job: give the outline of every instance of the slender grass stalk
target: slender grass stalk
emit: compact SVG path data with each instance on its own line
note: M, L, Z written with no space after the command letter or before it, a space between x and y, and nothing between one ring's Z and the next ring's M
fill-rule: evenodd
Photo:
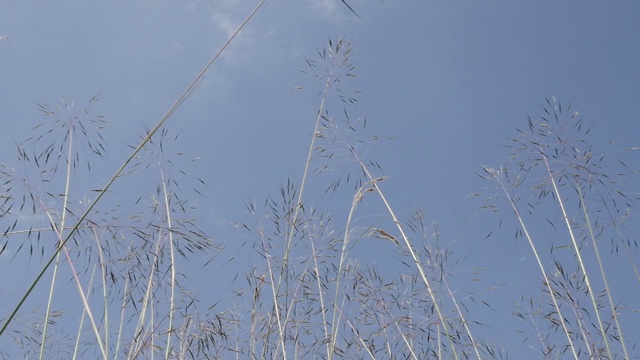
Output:
M280 339L278 339L283 350L283 359L286 360L287 356L284 341L285 333L285 325L281 324L278 306L278 298L282 284L285 281L293 238L295 233L295 227L299 216L299 212L302 207L302 200L305 193L305 186L307 182L312 157L315 147L315 143L319 130L322 117L325 110L325 105L333 79L333 69L334 63L330 68L325 83L318 112L317 112L315 124L308 151L297 200L293 210L288 233L285 242L283 258L279 276L276 283L271 275L272 293L274 304L273 312L275 313ZM268 339L270 328L267 334Z
M450 287L448 282L443 275L442 280L456 309L456 311L460 317L462 323L464 327L465 331L471 342L473 348L476 355L477 359L481 360L481 356L479 352L478 346L475 341L471 332L467 321Z
M577 259L585 281L592 304L594 312L596 316L600 332L605 345L608 357L612 359L612 355L606 332L601 319L600 310L596 302L594 291L592 287L588 271L587 271L585 262L584 262L574 233L573 228L566 210L564 202L556 182L556 179L548 161L546 154L540 148L540 152L544 161L552 186L556 195L556 199L563 215L563 219L572 242L574 252Z
M409 351L411 355L411 358L418 360L418 358L414 351L413 346L410 341L404 333L396 321L393 322L393 323L396 329L401 336L403 342Z
M365 350L366 352L372 360L376 359L374 355L369 348L364 340L360 335L357 329L352 323L349 319L345 319L345 321L351 329L354 334L355 334L357 339Z
M80 321L78 325L78 331L76 336L76 340L73 353L73 360L75 360L77 357L79 351L80 341L82 334L82 330L84 323L84 322L86 315L86 311L83 311L81 317ZM94 277L97 265L94 265L90 279L88 287L88 289L92 289Z
M67 212L67 206L70 188L73 148L73 139L74 137L73 126L69 126L67 136L69 142L67 148L67 159L66 176L62 214L60 222L60 229L64 229ZM44 351L49 320L49 316L51 309L59 265L60 253L58 252L56 256L55 264L51 282L44 322L41 342L40 355L40 360L43 360L44 356ZM58 230L60 231L59 243L62 238L63 234L62 230Z
M106 355L105 360L109 359L108 358L109 352L109 312L108 303L107 284L106 263L100 242L100 239L96 230L95 226L91 226L92 231L94 239L96 239L96 245L98 252L98 256L101 273L102 288L103 292L102 291L103 299L102 297L103 311L103 324L105 336L104 344L105 342ZM91 289L91 286L88 288Z
M259 279L259 283L256 284L254 288L254 293L251 310L251 318L250 322L251 326L250 331L249 358L255 358L257 351L256 349L258 340L257 341L258 336L256 335L257 317L260 296L262 287L265 281L265 275L261 275L263 276ZM239 347L239 342L240 341L236 340L236 345L237 353L240 354ZM236 334L236 339L239 337Z
M83 305L84 310L87 314L89 318L93 332L100 350L101 354L104 359L107 359L107 350L105 347L101 334L90 307L88 301L88 296L83 289L82 285L78 276L78 272L76 271L74 263L71 259L70 255L65 247L63 250L68 260L71 270L74 279Z
M49 316L51 312L51 307L53 300L54 293L56 282L59 266L60 252L56 256L50 287L48 297L43 327L41 342L39 359L42 360L44 359L46 341L46 337L48 328L49 320Z
M616 220L608 202L604 198L603 194L599 194L601 200L605 207L606 211L611 223L615 230L616 235L622 240L621 243L628 258L630 264L632 268L639 286L640 284L640 270L636 265L634 255L626 241L624 241L624 237L621 230L617 220Z
M59 242L64 237L62 233L58 228L52 213L49 211L45 202L40 196L31 194L31 196L38 202L40 207L44 210L52 229L55 233L59 243L56 252L49 262L50 265L54 258L59 259L60 250L63 250L71 269L72 274L77 286L84 308L88 315L99 347L103 357L106 356L106 350L101 339L100 333L96 324L89 306L79 278L75 268L74 263L64 243ZM70 172L71 162L69 157L67 172L65 196L63 217L66 217L66 207L69 190L70 178ZM50 308L53 296L53 291L55 287L55 276L54 276L50 290L48 299L47 312L45 316L45 328L49 321ZM41 345L40 356L44 356L44 341ZM73 146L69 146L70 152ZM58 263L56 263L56 270L58 267ZM44 274L41 272L40 277ZM55 270L54 275L57 273Z
M549 278L546 271L539 253L533 240L529 233L527 226L526 226L515 201L507 189L505 184L499 176L499 172L491 168L484 167L484 171L488 174L498 183L505 195L510 206L513 211L522 231L526 238L530 246L544 280L544 284L547 288L548 293L552 301L565 335L574 358L579 359L578 354L571 337L571 333L568 328L564 317L561 311L560 306L556 297Z
M377 194L379 195L391 217L393 222L400 233L407 250L410 254L430 297L446 336L449 342L454 359L459 359L455 344L449 328L448 322L442 311L440 303L436 297L431 282L428 278L418 254L414 249L409 239L404 230L404 228L396 216L390 204L386 198L379 185L377 180L372 175L353 147L349 145L349 150L360 166L362 170L371 183Z
M154 285L154 281L153 280L157 273L157 268L159 260L159 255L161 247L162 235L162 230L158 229L157 241L155 245L154 258L151 267L147 276L148 280L145 290L145 294L142 301L142 306L135 332L136 335L132 344L129 349L129 353L128 358L131 359L136 357L138 353L142 351L145 341L145 323L147 323L147 313L149 313L150 322L149 325L153 329L153 309L148 310L149 307L153 307L154 303L152 297Z
M597 188L615 183L619 177L627 175L628 167L624 162L617 160L626 170L605 172L610 169L602 165L612 158L606 154L598 156L592 152L592 145L584 138L593 129L585 126L579 112L571 112L572 104L563 108L560 102L554 98L546 100L548 106L543 106L544 113L533 119L528 116L528 130L517 129L522 139L517 138L511 139L512 147L511 161L518 167L519 172L516 178L510 179L507 170L484 169L490 178L498 182L520 224L516 236L524 234L529 242L544 277L546 292L552 297L554 310L550 313L531 304L534 314L543 314L554 328L562 328L567 338L574 357L588 356L592 358L614 358L618 356L629 358L629 351L622 331L618 309L613 299L613 290L609 283L601 253L602 244L597 240L607 233L607 226L592 220L594 216L585 189L594 190L599 197L615 233L623 239L616 216L621 215L622 220L631 214L632 199L616 188L607 198ZM539 253L535 248L516 203L520 199L513 199L502 178L504 174L512 191L526 181L525 175L539 174L543 180L532 187L535 193L527 204L533 211L537 209L549 195L552 199L551 206L558 209L569 238L566 244L550 247L550 257L555 263L554 278L543 268ZM543 346L542 353L547 357L558 351L563 355L569 348L559 349L545 340L548 335L537 327L532 317L532 322ZM565 272L562 260L553 255L555 249L568 248L576 268L572 273ZM573 312L573 319L562 316L559 302L564 302ZM622 197L627 210L620 214L617 196ZM628 256L632 259L628 243L623 240L622 244ZM593 250L594 259L590 260L585 252L591 246ZM575 208L579 221L571 217L571 203ZM594 287L601 278L604 287L600 292ZM577 196L567 196L566 187L576 192ZM615 350L612 341L620 342L621 349ZM612 253L618 253L618 245L613 243ZM637 269L631 259L636 276L640 280ZM518 317L525 319L523 313L515 312ZM597 265L600 278L592 268ZM599 298L607 296L607 305ZM545 219L555 229L554 222ZM591 305L580 305L587 300ZM559 316L558 321L551 316Z
M349 151L361 168L366 178L366 183L359 188L354 196L347 218L341 248L336 251L340 254L334 268L336 273L333 294L332 309L331 330L324 327L325 334L331 334L326 346L328 359L332 358L337 354L338 340L341 319L340 302L340 295L347 256L350 240L352 223L357 204L366 192L378 192L395 225L399 228L415 265L418 269L443 329L451 346L451 353L457 360L459 356L448 322L441 309L441 304L438 300L418 255L413 248L403 228L378 184L383 178L374 178L357 154L354 148L345 141ZM309 149L301 189L307 184L307 176L312 152L316 151L329 160L334 154L325 152L324 148L315 145L315 138L325 138L324 125L321 132L321 121L331 122L325 109L329 91L339 80L339 75L334 74L335 67L348 66L350 72L353 66L347 63L348 55L351 51L347 44L344 56L340 56L343 44L341 39L335 47L331 45L328 51L321 52L321 56L324 61L327 57L332 61L328 64L324 79L320 110L317 115L314 133ZM304 191L302 189L298 194L299 201L292 209L294 221L289 222L290 226L284 252L283 266L280 279L284 279L284 274L289 257L289 252L292 246L291 242L293 238L292 228L296 226L299 212ZM327 324L322 282L316 264L315 277L318 284L321 309L319 311L323 319L324 324ZM353 99L344 97L338 88L340 100L353 103ZM479 354L478 346L470 335L471 342L478 356ZM311 242L312 254L316 253L315 245ZM306 60L310 66L315 67L314 61ZM279 285L275 289L276 294L280 295ZM386 348L391 349L387 340ZM470 333L468 325L465 330ZM317 264L315 256L312 260ZM278 299L274 294L274 302ZM381 331L386 334L384 327ZM348 72L347 76L354 76ZM408 345L408 338L404 340ZM411 353L416 356L411 348Z
M409 313L407 317L408 325L409 326L407 326L410 331L414 329L413 318L412 314L413 310L411 309L409 309ZM414 352L415 342L413 338L409 338L411 339L408 339L408 343L407 345L411 351L412 355Z
M150 300L150 319L148 327L146 331L147 336L150 343L150 348L151 350L149 356L150 359L153 360L155 359L156 348L155 344L156 336L154 336L156 325L156 311L155 305L156 307L156 301ZM139 354L141 354L147 342L147 339L141 343L143 344L133 358L138 358Z
M117 335L116 340L116 344L113 357L114 360L117 360L121 342L122 340L122 336L124 321L124 317L126 306L127 301L127 297L129 293L129 280L127 276L125 279L125 283L121 308L119 326Z
M323 332L325 339L330 339L331 337L327 327L327 318L323 287L320 273L319 268L317 251L315 247L314 241L311 239L310 243L312 248L312 256L314 264L314 272L318 289L318 293L320 304L320 310L322 321ZM327 353L327 359L331 357L331 343L327 342L325 346Z
M342 242L342 248L340 252L340 260L337 269L335 290L333 302L333 315L331 325L331 349L328 360L332 360L337 342L339 317L338 316L339 311L338 306L338 301L341 284L341 278L347 251L347 246L349 242L350 228L355 210L363 195L363 187L354 195L345 226L345 230Z
M598 349L595 347L593 339L591 335L588 331L587 326L585 319L577 305L570 306L573 312L576 319L576 325L580 332L586 348L590 359L594 359L594 353ZM557 264L556 266L558 267L561 265Z
M437 340L438 348L438 352L437 350L438 355L437 359L442 359L442 345L440 327L441 326L439 322L437 325L436 323L437 331L436 331L438 342Z
M169 359L171 344L171 338L173 331L173 321L175 309L175 296L176 274L176 264L174 244L172 220L170 205L169 192L167 188L167 180L161 166L160 167L162 189L164 198L165 212L168 230L168 243L170 248L171 286L169 317L169 321L167 331L167 337L165 351L165 360Z
M297 281L296 287L293 291L292 296L292 298L290 302L287 306L287 311L285 315L284 322L284 324L288 324L292 315L292 313L293 309L294 311L295 305L298 300L296 297L300 292L300 289L303 284L303 280L298 280L300 281ZM308 264L308 261L305 267L301 272L302 274L306 274L308 271L309 262ZM294 348L296 348L298 344L294 344ZM294 358L298 358L295 355L294 353Z
M279 291L275 284L276 284L276 280L273 271L273 266L271 263L271 256L266 249L267 249L266 241L263 235L263 248L264 256L267 261L267 266L269 274L272 296L274 303L274 311L273 311L278 328L278 333L279 337L278 340L279 344L282 348L283 354L282 353L283 359L286 359L286 348L284 342L285 337L284 334L284 326L282 323L280 313L278 298ZM268 341L269 337L269 333L268 332L265 341ZM267 345L262 349L266 352ZM280 285L280 281L278 281L278 286ZM265 355L263 351L263 359Z
M578 193L581 208L582 208L586 224L595 254L599 270L606 290L605 292L612 312L612 316L616 326L615 327L618 333L618 338L623 350L625 360L631 358L627 350L625 337L624 336L619 321L610 286L604 268L599 249L593 229L588 209L582 189L576 177L576 183L575 187Z
M354 148L343 138L342 140L346 145L350 153L359 165L367 180L371 184L372 188L366 191L376 191L380 197L392 219L393 222L400 232L409 253L414 263L420 274L422 280L426 286L427 292L433 303L438 317L442 325L450 345L453 357L457 360L459 357L452 334L450 331L448 323L441 309L440 301L438 301L430 281L424 269L423 264L420 260L418 255L413 248L408 237L405 232L403 227L379 186L379 181L385 178L374 178L367 167L359 156ZM335 326L332 330L332 340L335 341L336 337L335 330ZM348 224L351 220L352 212L349 213L347 220ZM340 271L342 263L338 263L338 271ZM334 132L339 137L341 137L340 133ZM335 324L335 313L334 311L334 326Z

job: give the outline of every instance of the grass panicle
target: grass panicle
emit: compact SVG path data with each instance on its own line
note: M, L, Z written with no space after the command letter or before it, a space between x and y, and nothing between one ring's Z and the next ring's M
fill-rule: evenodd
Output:
M573 110L573 102L565 106L558 100L550 97L539 114L528 118L527 127L518 131L519 136L511 140L512 153L509 164L498 169L485 167L483 177L497 182L515 216L520 228L515 235L525 237L536 259L542 280L542 292L548 297L541 307L531 296L521 297L521 302L527 299L529 306L515 312L516 316L532 324L536 333L550 334L536 318L542 317L551 329L558 330L563 334L564 342L554 336L537 337L541 340L540 353L546 356L565 356L568 351L573 358L630 358L628 342L621 320L622 308L616 299L616 290L608 280L612 271L619 271L620 262L612 258L622 246L627 254L635 251L618 229L634 208L632 196L626 194L620 186L628 175L634 174L625 164L611 155L597 153L588 137L592 129L578 112ZM553 242L535 235L533 223L541 216L555 232L563 235ZM631 270L637 268L635 259L628 258ZM611 238L609 246L602 240ZM607 260L603 253L611 254Z

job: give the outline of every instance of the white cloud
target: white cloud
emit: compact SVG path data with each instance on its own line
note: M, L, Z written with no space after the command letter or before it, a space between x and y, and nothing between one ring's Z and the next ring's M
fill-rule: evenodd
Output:
M234 33L238 26L236 21L232 21L232 15L226 12L215 12L212 16L212 20L218 29L224 33L228 37Z
M334 0L314 0L310 2L315 10L319 11L323 15L331 17L338 14L336 5L338 1Z
M340 0L309 0L311 7L315 13L327 19L331 19L337 23L343 23L349 21L353 21L356 19L353 13L349 11L348 7ZM354 3L360 2L356 0L348 0L347 3L355 9L357 8Z

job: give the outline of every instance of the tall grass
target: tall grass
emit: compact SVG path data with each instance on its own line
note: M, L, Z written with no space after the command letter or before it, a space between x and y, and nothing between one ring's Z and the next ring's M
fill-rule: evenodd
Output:
M636 173L623 162L608 154L598 154L588 138L591 129L570 103L564 107L560 101L552 98L546 101L541 113L528 119L526 128L518 130L519 136L511 141L512 154L509 164L498 169L485 167L483 177L497 182L518 223L517 236L525 238L537 263L544 296L542 306L533 306L527 311L518 310L515 314L523 320L530 321L538 333L542 333L538 349L543 356L552 358L565 357L599 359L632 358L630 352L638 338L624 331L623 318L632 316L619 301L622 294L638 287L638 283L614 287L609 278L620 275L625 269L618 261L620 248L628 255L628 270L636 270L637 244L620 231L634 211L637 193L627 193L624 186L627 177ZM555 241L550 241L548 236L536 235L536 218L542 217L559 235ZM552 335L557 331L562 334L561 338Z
M17 148L17 166L2 165L0 176L2 236L0 251L27 252L30 259L39 255L44 268L16 307L2 313L1 337L10 336L17 349L0 350L5 358L17 353L26 358L176 358L301 359L312 358L427 359L508 358L507 354L475 319L482 297L451 286L458 259L446 245L437 223L429 220L421 210L398 209L384 188L394 186L380 164L366 157L370 146L385 137L369 134L366 117L352 115L359 111L353 44L341 38L321 49L316 57L307 59L307 73L316 80L319 102L317 109L310 110L309 147L300 157L300 176L287 178L275 195L246 205L248 216L236 224L250 240L246 243L256 260L244 275L245 286L237 285L223 304L208 304L184 285L186 264L223 249L194 220L192 198L202 196L205 181L188 177L182 152L171 153L173 135L163 124L191 93L218 53L156 125L143 133L127 159L101 189L92 187L84 181L106 157L105 119L64 100L59 106L38 104L45 118ZM636 261L637 245L626 233L638 196L622 189L634 169L611 156L597 155L588 138L590 129L571 104L565 107L551 98L511 142L511 158L500 168L484 167L481 177L496 187L499 196L489 198L488 209L507 208L514 216L517 237L523 239L534 260L539 282L529 285L530 293L513 294L515 316L531 326L521 342L542 358L632 359L638 337L624 329L632 315L619 299L625 290L609 281L621 270L620 254L639 283ZM113 184L118 180L140 185L141 193L132 198L119 198ZM35 299L29 296L43 276L50 276L48 290ZM559 235L552 240L540 230L539 216ZM379 262L365 262L373 247L380 250ZM32 311L21 310L23 303L35 307ZM96 96L88 101L87 107L99 100ZM68 293L70 283L78 297Z
M387 179L380 165L364 157L369 140L382 138L374 135L366 136L366 119L350 115L357 103L357 93L348 82L356 77L351 43L340 39L320 50L317 59L307 59L308 71L318 81L320 98L306 159L299 182L290 178L281 188L278 198L269 197L262 205L251 203L247 210L256 218L255 222L240 222L239 227L249 230L255 237L254 249L264 260L263 265L256 267L247 279L251 286L240 293L239 298L246 298L251 294L249 330L237 332L251 334L249 339L237 339L247 351L242 357L255 358L429 358L480 358L484 349L473 339L473 324L467 320L462 301L446 284L449 253L439 245L437 227L428 224L422 212L413 213L407 220L401 220L382 189L382 183ZM394 255L380 261L405 267L406 271L388 273L374 265L362 264L359 259L368 243L380 244ZM364 209L370 202L377 211L372 213Z
M16 244L15 252L28 251L30 255L54 253L53 269L42 321L35 320L37 336L15 330L24 325L24 320L13 326L12 334L25 348L30 357L51 358L50 349L64 350L70 357L122 358L124 348L130 357L149 352L160 343L168 350L173 348L171 335L192 318L185 292L177 278L180 254L215 250L215 244L200 230L189 216L190 204L179 195L185 191L178 187L180 171L167 172L171 167L164 152L167 133L163 132L147 151L149 161L140 159L127 176L145 178L153 167L158 171L157 183L145 194L124 203L108 203L112 208L94 207L93 213L80 218L92 204L85 196L76 199L74 190L83 195L93 193L82 180L96 165L96 157L105 157L106 145L100 134L106 123L101 116L91 117L87 110L78 111L72 103L59 106L39 105L48 121L37 127L29 138L18 146L18 167L3 166L3 220L9 224L3 232L3 249ZM60 318L63 313L76 313L80 318L75 335L70 331L73 321ZM60 276L71 280L77 292L78 301L71 301L67 281L61 281ZM174 321L175 313L182 310L182 319L177 325ZM146 167L147 172L137 171L135 167ZM27 344L37 344L37 352ZM165 333L165 340L159 339L159 333ZM71 340L61 342L58 335ZM53 333L53 327L63 335ZM10 323L5 319L3 329Z

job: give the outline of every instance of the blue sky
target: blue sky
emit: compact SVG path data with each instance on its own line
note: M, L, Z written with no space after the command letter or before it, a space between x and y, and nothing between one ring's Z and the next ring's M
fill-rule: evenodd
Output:
M389 179L383 184L389 198L403 214L420 207L431 221L439 221L442 238L462 261L456 265L455 291L461 294L499 286L496 302L501 305L499 315L477 312L481 322L495 322L478 332L505 346L513 354L532 354L511 335L516 325L508 310L518 293L536 281L531 255L524 242L512 239L516 225L507 207L502 215L508 224L498 228L499 217L483 214L480 201L467 195L485 191L490 184L476 176L484 165L499 166L508 161L508 151L502 146L526 123L527 115L540 113L546 97L555 96L567 105L571 100L593 128L591 139L598 150L614 154L638 144L640 103L640 32L638 3L523 1L495 2L457 1L419 1L349 2L362 17L357 18L339 0L267 2L207 74L195 92L169 120L169 130L180 135L174 148L200 160L186 165L190 174L207 182L207 199L197 199L198 217L205 219L202 227L220 242L234 242L245 237L230 224L245 218L245 204L278 192L279 184L301 176L319 102L318 83L298 70L308 70L305 58L314 59L329 39L344 37L353 43L356 78L344 87L360 91L353 115L367 117L367 134L394 138L365 147L367 157L380 163ZM160 118L254 6L253 2L227 0L174 2L162 1L61 1L44 3L29 1L4 3L0 12L0 53L1 163L14 163L15 144L42 119L34 102L59 104L59 97L82 106L97 93L102 99L91 105L91 112L105 116L111 124L105 133L109 154L104 166L95 167L91 175L78 181L87 188L104 183L130 151L124 144L131 144ZM26 265L9 259L13 249L0 256L1 272L25 271L25 277L1 277L2 308L13 305L39 266L35 258ZM354 255L383 266L390 247L374 246L354 250ZM146 184L116 184L114 196L131 197ZM198 272L199 280L209 282L224 266L216 263ZM214 300L224 296L228 283L200 293ZM619 296L628 301L640 298L637 281ZM479 266L487 269L480 284L470 281L469 271ZM234 263L232 273L259 261L257 257ZM629 311L628 325L639 334L637 314ZM374 203L368 211L383 219L385 213ZM637 156L628 164L637 169ZM346 209L333 210L339 218ZM233 252L218 257L239 257Z

